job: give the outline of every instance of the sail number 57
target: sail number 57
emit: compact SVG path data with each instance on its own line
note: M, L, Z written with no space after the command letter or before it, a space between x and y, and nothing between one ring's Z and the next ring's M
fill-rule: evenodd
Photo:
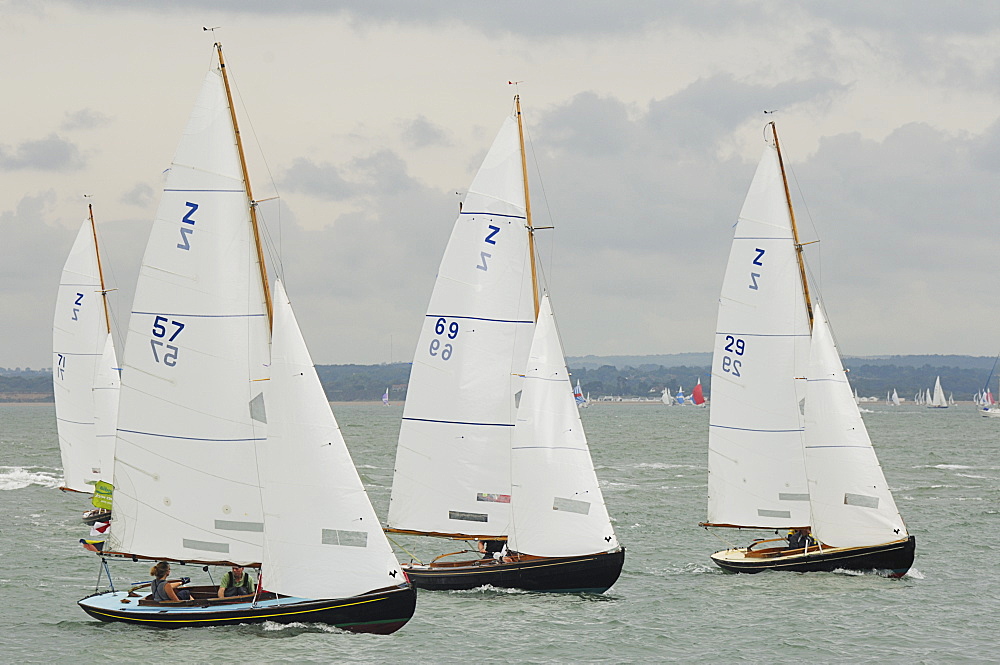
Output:
M460 327L457 321L448 322L445 318L441 317L435 322L435 334L438 335L431 340L429 348L429 354L436 357L438 356L445 361L449 360L453 352L453 345L445 340L455 340L458 336Z
M742 357L745 352L745 340L728 335L725 338L726 343L724 347L725 354L722 359L722 370L727 373L731 373L734 377L740 377L742 361L737 357Z
M173 368L176 364L179 351L178 347L168 343L175 340L185 327L183 322L171 320L163 316L156 316L152 328L152 334L155 339L150 339L154 361ZM168 329L168 323L172 330Z

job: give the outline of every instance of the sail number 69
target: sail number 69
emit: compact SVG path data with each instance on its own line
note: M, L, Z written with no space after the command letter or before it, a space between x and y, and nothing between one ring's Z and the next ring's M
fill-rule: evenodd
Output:
M435 333L439 336L444 336L452 340L456 339L459 333L460 327L457 321L448 322L445 318L442 317L437 319L435 326ZM436 337L430 341L429 354L436 357L439 355L442 360L449 360L453 352L453 345Z

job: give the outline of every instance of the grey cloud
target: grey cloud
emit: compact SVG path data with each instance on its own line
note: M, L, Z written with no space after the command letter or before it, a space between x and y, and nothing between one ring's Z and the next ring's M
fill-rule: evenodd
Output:
M85 163L76 145L52 133L48 138L24 142L15 148L11 149L5 146L0 146L0 170L17 170L34 169L46 171L70 171L82 169Z
M353 160L345 167L338 167L328 163L317 164L306 158L297 158L281 179L281 186L288 191L300 191L324 200L340 201L355 198L404 192L415 187L415 182L407 173L405 163L394 153L388 150L382 150L370 156ZM350 181L343 176L345 172L350 174Z
M120 200L125 203L136 206L142 207L146 207L154 203L156 199L157 193L152 187L145 183L138 183L122 195Z
M787 110L803 104L826 104L835 95L844 91L846 87L831 79L823 78L783 82L768 86L739 82L730 74L721 74L708 78L699 79L677 94L650 104L647 121L657 133L671 138L686 149L703 149L714 145L754 115L761 115L764 110Z
M451 143L444 129L430 121L422 115L404 125L402 137L406 143L414 147L449 146Z
M67 112L66 117L60 128L65 131L69 131L81 129L92 129L106 125L110 122L111 118L106 115L88 108L73 112Z

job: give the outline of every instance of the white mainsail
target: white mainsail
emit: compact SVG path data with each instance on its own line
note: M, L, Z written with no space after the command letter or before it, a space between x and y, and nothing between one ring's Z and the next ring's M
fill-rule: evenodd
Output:
M53 322L53 379L58 435L64 473L64 488L91 493L95 481L111 479L111 467L102 461L96 422L101 406L95 403L95 383L102 368L102 358L109 335L98 261L98 250L92 223L88 220L82 224L62 270ZM105 424L110 414L104 414Z
M263 446L264 553L262 569L267 590L277 593L305 598L336 598L353 596L400 583L404 578L352 461L341 432L327 400L288 299L279 280L275 288L270 380L265 384L268 407L267 445Z
M161 201L141 266L124 354L114 480L114 519L109 544L114 550L187 561L225 561L249 563L261 561L263 521L255 447L267 437L262 381L268 378L269 332L261 265L255 252L247 190L221 68L217 61L208 73L167 175Z
M897 392L894 388L892 394L891 399L891 403L896 406L900 406L900 400L898 396Z
M106 336L104 349L97 370L94 382L95 426L95 435L97 439L97 454L101 479L111 483L113 475L115 445L120 389L120 381L117 357L111 333Z
M877 545L908 537L905 526L894 502L852 392L823 309L817 302L814 307L814 320L810 362L807 376L805 460L809 480L812 532L819 541L831 547L848 547Z
M800 402L806 390L803 379L808 360L810 329L777 152L773 146L767 146L758 166L737 223L721 295L713 360L709 447L708 524L773 527L806 526L809 522L808 491L802 454L803 426Z
M944 394L941 384L939 375L936 379L935 385L932 393L928 392L928 405L931 407L940 408L944 408L948 406L948 402Z
M597 479L570 380L548 295L541 298L537 325L530 350L511 452L511 473L514 480L512 492L512 523L507 542L509 549L524 554L549 557L591 554L616 549L618 545Z
M526 360L535 320L520 145L516 117L507 118L470 187L442 260L414 357L399 437L388 520L390 528L428 533L506 535L510 512L510 446Z

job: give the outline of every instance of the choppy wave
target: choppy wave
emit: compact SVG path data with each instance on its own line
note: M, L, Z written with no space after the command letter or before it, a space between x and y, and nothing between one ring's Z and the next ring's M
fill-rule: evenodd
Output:
M0 466L0 491L22 489L32 485L36 485L52 489L58 488L62 481L62 474L58 472L46 471L39 467L22 467Z

